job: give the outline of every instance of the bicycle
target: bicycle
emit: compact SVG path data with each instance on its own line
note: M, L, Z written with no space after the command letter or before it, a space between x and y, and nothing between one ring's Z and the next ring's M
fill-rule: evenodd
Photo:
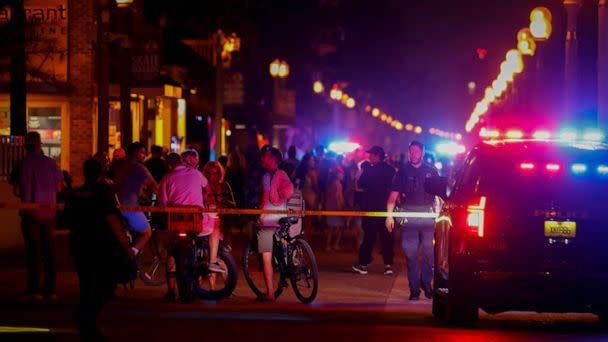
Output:
M273 248L272 253L273 267L277 272L273 272L273 282L276 289L274 295L276 300L288 285L286 280L289 279L293 290L299 301L305 304L311 303L316 297L318 289L318 268L315 256L311 247L304 239L304 234L301 229L295 233L290 230L291 226L297 224L300 217L286 217L279 220L280 225L273 237ZM243 269L246 281L256 296L263 297L265 287L261 254L257 251L257 239L253 238L246 246L243 256Z
M179 232L177 235L177 244L175 256L176 260L176 277L179 294L183 301L191 301L195 295L204 300L220 300L229 297L233 292L237 284L237 265L226 244L221 240L218 250L217 260L225 269L226 273L215 273L209 270L210 254L209 244L207 237L198 236L192 232Z
M163 244L158 241L160 240L159 233L166 233L166 231L160 231L159 229L152 227L152 234L146 245L138 255L136 261L138 269L138 275L140 280L147 286L162 286L166 284L165 269L167 258L167 252Z

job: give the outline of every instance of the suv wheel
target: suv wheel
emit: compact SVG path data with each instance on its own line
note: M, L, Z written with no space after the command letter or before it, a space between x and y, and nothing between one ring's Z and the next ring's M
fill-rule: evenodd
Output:
M450 273L448 283L448 292L445 298L445 302L444 306L445 310L444 316L447 321L453 323L472 323L478 320L478 314L479 306L475 292L471 284L475 284L471 273L464 271L467 267L460 262L454 262L459 258L455 258L456 260L451 260L450 265Z

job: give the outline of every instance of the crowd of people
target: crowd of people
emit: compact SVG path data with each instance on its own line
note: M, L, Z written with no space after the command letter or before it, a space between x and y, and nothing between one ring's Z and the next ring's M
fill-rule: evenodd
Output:
M97 153L83 164L84 185L66 193L66 179L54 162L42 153L39 133L31 132L26 137L27 156L14 172L12 179L16 195L25 202L54 203L61 192L66 203L64 223L71 229L70 247L80 282L80 307L76 320L83 334L96 334L96 318L104 304L112 296L118 275L106 260L134 259L152 235L150 221L144 212L120 210L121 206L153 205L166 206L195 206L213 208L242 208L283 209L296 190L300 191L307 210L350 211L433 211L437 203L435 198L424 192L424 179L438 175L432 165L423 162L424 146L417 141L409 145L409 162L403 154L398 158L387 158L382 147L374 146L368 150L357 150L345 156L327 153L322 145L298 158L296 147L289 147L286 159L275 147L250 148L243 154L237 147L227 156L201 166L197 150L187 149L180 155L166 152L159 146L153 146L148 159L144 144L136 142L123 149L114 149L111 160L105 152ZM385 275L392 275L394 259L394 229L396 225L409 227L401 232L401 244L407 257L410 286L410 300L417 300L422 289L428 298L432 297L431 280L433 263L432 246L433 221L426 219L401 220L396 224L393 218L329 216L304 216L303 228L308 235L316 230L324 234L325 250L329 252L341 250L343 232L349 228L357 239L358 259L352 270L363 275L367 274L376 238L380 237ZM55 210L22 211L22 229L26 248L28 272L27 296L36 301L45 298L56 301L54 256ZM272 237L278 221L277 215L262 215L258 218L245 215L219 215L212 213L199 216L200 235L208 236L210 248L209 270L218 273L227 272L217 258L220 239L229 244L232 228L255 230L268 292L261 301L274 301L272 278ZM180 260L179 251L172 251L167 264L167 299L177 301L175 274ZM44 260L45 286L40 287L40 260ZM122 220L135 235L135 241L129 243ZM423 255L421 268L418 259L420 249Z

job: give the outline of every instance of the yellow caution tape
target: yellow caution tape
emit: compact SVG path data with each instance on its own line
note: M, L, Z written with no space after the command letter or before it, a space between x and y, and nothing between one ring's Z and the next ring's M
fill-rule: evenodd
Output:
M157 213L215 213L225 215L234 215L238 214L245 215L277 214L291 216L334 216L357 217L386 217L411 218L437 218L438 214L431 212L386 212L340 211L306 210L273 210L251 209L221 209L217 208L213 209L198 207L167 207L145 206L121 206L119 210L128 212L139 211ZM64 206L62 203L52 204L26 203L12 203L0 202L0 209L10 209L27 210L48 209L63 210Z
M50 332L50 329L45 328L23 327L22 327L0 326L0 333L46 333Z

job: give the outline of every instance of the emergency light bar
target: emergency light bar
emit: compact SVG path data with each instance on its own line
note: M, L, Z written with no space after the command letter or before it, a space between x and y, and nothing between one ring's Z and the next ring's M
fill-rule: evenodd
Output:
M515 129L511 129L503 133L495 129L490 129L483 127L479 132L479 137L486 139L497 139L501 138L508 139L523 139L550 140L553 136L555 140L558 140L571 142L578 141L588 143L600 143L604 141L605 136L601 131L594 129L586 130L583 134L579 135L574 129L567 129L562 131L557 134L554 134L546 130L538 130L530 133L526 133L520 130Z

